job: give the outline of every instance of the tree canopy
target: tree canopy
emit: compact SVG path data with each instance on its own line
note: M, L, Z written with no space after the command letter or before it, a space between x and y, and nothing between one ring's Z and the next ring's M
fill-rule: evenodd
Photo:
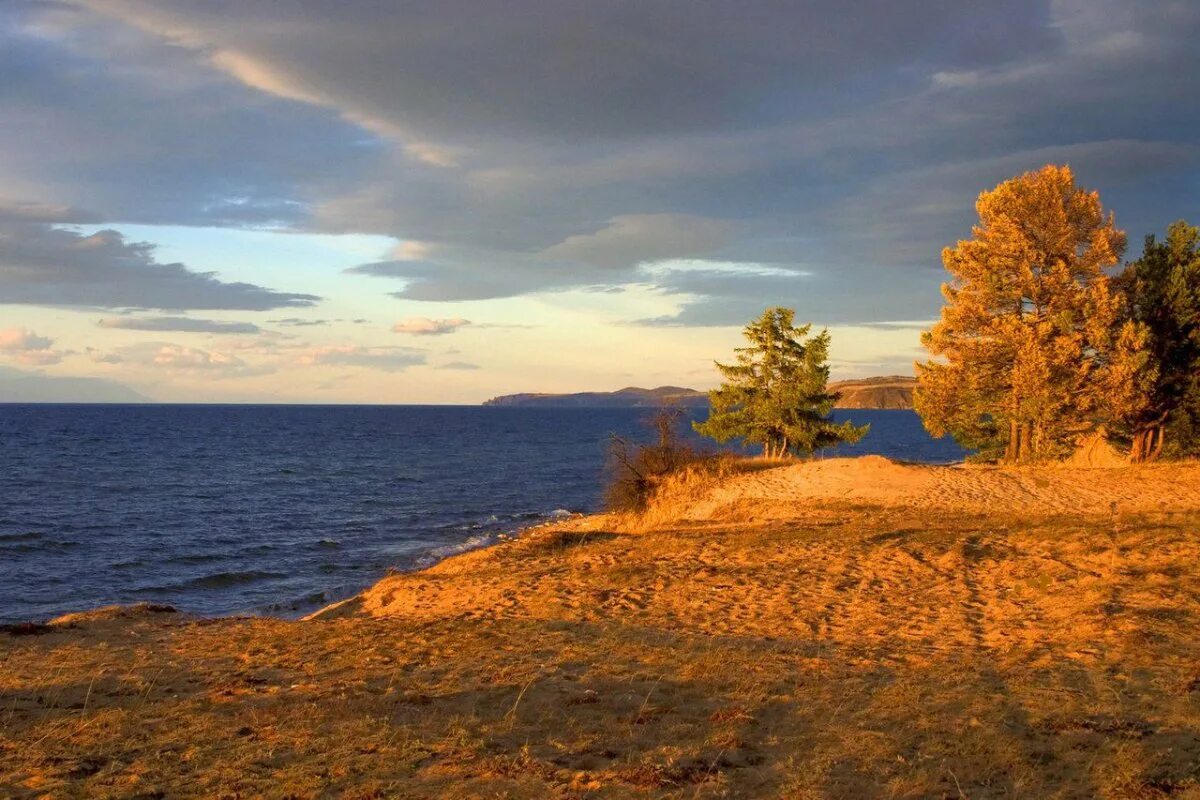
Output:
M1134 460L1154 459L1165 452L1175 455L1200 455L1200 229L1180 220L1168 227L1166 239L1159 242L1154 235L1147 236L1141 257L1128 265L1119 282L1127 297L1131 318L1145 328L1154 378L1147 387L1146 402L1125 420Z
M868 430L868 426L856 427L851 422L835 423L828 417L839 395L827 391L829 335L827 329L810 337L811 325L794 326L794 310L776 307L769 309L743 329L749 346L736 349L736 362L732 364L715 363L724 378L722 385L710 392L710 415L703 423L694 423L696 432L722 442L738 439L763 446L765 456L778 457L788 453L802 455L830 446L858 441Z
M1004 182L980 195L976 205L979 219L971 238L943 251L943 263L952 279L942 287L946 302L939 320L921 339L934 359L916 365L919 383L913 399L927 429L935 436L950 434L982 458L1021 461L1058 457L1072 449L1080 435L1111 419L1138 416L1153 377L1144 328L1127 316L1124 298L1105 271L1121 261L1126 236L1103 209L1098 194L1078 188L1070 167L1050 165Z

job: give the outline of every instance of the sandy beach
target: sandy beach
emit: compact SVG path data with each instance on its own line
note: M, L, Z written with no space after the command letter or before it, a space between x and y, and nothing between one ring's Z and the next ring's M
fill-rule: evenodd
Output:
M245 618L202 619L154 608L100 610L0 633L0 795L19 797L1052 797L1200 797L1200 539L1200 464L1098 469L913 466L867 457L798 463L677 485L641 520L598 515L533 530L512 541L457 556L421 572L389 576L359 596L301 621Z

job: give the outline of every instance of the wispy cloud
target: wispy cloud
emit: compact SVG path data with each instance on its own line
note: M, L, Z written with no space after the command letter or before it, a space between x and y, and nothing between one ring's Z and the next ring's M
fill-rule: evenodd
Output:
M225 379L250 377L272 373L275 369L274 365L249 363L240 357L231 353L164 342L144 342L118 348L113 353L121 364L135 365L173 375L196 377L202 376Z
M357 345L327 345L309 349L300 353L296 359L296 363L303 366L351 366L391 372L397 372L426 363L426 356L423 351L400 347L368 347Z
M233 322L174 316L162 316L158 317L117 317L101 319L98 323L100 327L125 330L168 332L188 332L218 334L255 334L260 332L260 328L255 324L247 322Z
M445 335L456 331L472 323L468 320L460 318L438 319L433 319L422 317L412 317L396 322L392 328L392 332L420 336Z
M14 358L19 363L32 366L44 366L60 363L65 353L52 349L53 340L48 337L41 336L25 328L10 328L0 330L0 353Z

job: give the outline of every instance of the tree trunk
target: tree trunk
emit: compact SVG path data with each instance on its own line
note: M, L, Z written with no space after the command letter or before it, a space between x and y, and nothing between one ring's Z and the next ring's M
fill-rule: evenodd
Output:
M1017 460L1023 462L1029 460L1032 454L1032 441L1033 425L1029 422L1021 424L1019 434Z
M1015 462L1018 456L1019 444L1019 430L1017 421L1014 419L1009 422L1009 435L1007 447L1005 452L1004 461L1010 463Z
M1133 463L1140 463L1145 460L1146 453L1147 449L1146 442L1148 431L1144 430L1138 430L1133 434L1130 451L1130 461Z
M1147 459L1153 461L1158 459L1161 455L1165 441L1165 426L1159 424L1154 430L1156 438L1153 448Z

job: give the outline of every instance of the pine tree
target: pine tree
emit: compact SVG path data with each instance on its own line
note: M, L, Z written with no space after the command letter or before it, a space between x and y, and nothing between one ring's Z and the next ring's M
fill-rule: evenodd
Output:
M1200 228L1179 221L1169 226L1166 240L1159 243L1153 235L1146 237L1142 258L1129 264L1120 279L1128 298L1131 318L1146 328L1149 350L1155 373L1143 407L1126 416L1132 442L1131 453L1134 460L1154 460L1166 451L1175 455L1200 455Z
M1139 327L1124 317L1124 301L1104 270L1119 262L1126 238L1102 208L1098 194L1077 188L1070 168L1050 165L1004 182L979 196L976 206L980 218L971 238L943 251L943 264L953 279L942 287L946 302L939 322L923 334L922 343L936 360L917 364L916 406L928 430L937 437L949 433L981 458L1020 461L1058 457L1068 452L1079 435L1117 414L1128 414L1139 398L1135 385L1144 378L1146 366Z
M748 443L762 444L765 457L780 457L788 453L800 455L839 444L857 442L867 431L869 426L857 427L849 422L839 424L831 421L829 415L839 395L827 391L829 368L827 364L830 336L826 330L809 338L810 325L794 327L794 310L776 307L766 310L761 317L745 327L744 334L750 346L736 349L736 364L716 364L726 381L709 393L711 415L702 423L693 423L697 432L721 442L739 438Z

